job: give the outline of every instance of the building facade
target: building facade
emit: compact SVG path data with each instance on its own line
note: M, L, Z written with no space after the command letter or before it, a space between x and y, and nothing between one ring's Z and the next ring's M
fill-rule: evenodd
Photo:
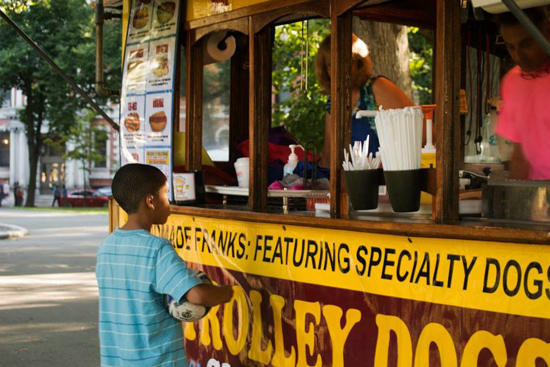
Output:
M118 133L99 116L91 122L106 132L99 141L94 142L94 148L106 158L101 162L90 164L74 160L67 160L63 158L64 152L58 151L48 146L43 146L39 160L37 174L37 190L36 195L51 195L54 185L65 186L69 190L73 188L110 186L114 175L119 165L119 140ZM26 190L28 186L30 171L28 147L25 126L18 118L18 113L25 105L25 97L17 88L13 88L9 91L1 91L2 103L0 110L0 183L8 182L12 191L16 182ZM112 104L105 111L114 121L118 121L119 111L118 105ZM42 134L44 138L48 137L49 124L46 120L42 128ZM73 144L67 143L66 150L70 151L74 148ZM90 172L84 169L83 164L92 166Z

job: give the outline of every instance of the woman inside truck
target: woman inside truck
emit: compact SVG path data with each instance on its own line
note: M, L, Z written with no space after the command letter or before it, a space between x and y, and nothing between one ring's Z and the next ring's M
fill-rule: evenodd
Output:
M374 76L372 72L372 64L367 45L354 34L352 49L352 74L351 78L352 90L352 98L354 105L352 116L352 141L364 141L370 135L369 151L376 155L379 145L379 141L375 129L373 117L357 119L354 113L359 110L377 110L380 105L387 109L403 108L414 104L398 86L385 77L380 75ZM320 45L316 58L315 71L322 93L329 95L326 106L325 127L325 136L320 163L322 167L330 167L330 112L331 106L330 97L331 79L330 72L331 62L330 58L331 38L329 34Z

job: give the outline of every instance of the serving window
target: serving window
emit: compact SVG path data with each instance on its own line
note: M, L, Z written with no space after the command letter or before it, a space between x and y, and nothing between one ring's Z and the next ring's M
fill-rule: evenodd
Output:
M330 167L321 165L320 159L325 139L331 135L325 133L326 114L330 104L330 97L321 93L322 88L315 73L315 61L321 42L331 31L331 20L320 17L316 14L304 12L299 14L275 16L273 22L259 25L252 16L249 20L249 28L257 30L255 35L241 38L241 44L248 42L248 47L239 54L239 46L229 62L187 67L187 73L191 73L197 84L201 83L201 92L194 84L195 94L202 94L200 105L202 116L196 113L189 121L201 119L202 148L214 154L215 167L236 178L240 176L238 158L248 158L248 178L250 185L244 192L247 196L247 206L254 211L291 213L296 212L315 211L315 204L325 208L330 204ZM217 24L214 31L191 32L187 39L191 41L193 50L186 55L195 54L198 60L206 52L208 38L225 26ZM232 201L227 197L240 196L236 181L226 185L207 185L207 192L224 195L221 203L226 204ZM408 91L410 99L420 103L420 99L431 102L431 75L426 76L424 71L425 81L414 94L410 81ZM337 212L338 216L357 218L372 213L349 213L354 210L346 202L345 207L349 212ZM210 144L217 139L225 139L228 152L221 151ZM237 89L233 85L238 82L242 86L245 74L254 79L246 88ZM287 166L293 151L299 160L290 171ZM388 63L380 53L380 66L374 69L378 73ZM285 181L290 172L295 175L297 185ZM187 101L186 106L199 109L197 102ZM333 177L336 181L342 181L337 168ZM431 200L428 196L427 214L431 214ZM336 191L336 197L345 192L340 185ZM361 21L357 18L357 32L361 33ZM380 191L384 203L385 191L383 186ZM338 151L344 148L348 144L340 144ZM333 160L342 160L339 153ZM197 74L202 75L202 80L195 79ZM191 137L196 140L196 130ZM201 40L194 40L199 33ZM414 70L421 72L421 65ZM229 101L229 108L222 102ZM404 40L408 42L405 29ZM408 50L401 59L408 56ZM350 128L344 124L341 129ZM216 100L213 105L208 100ZM297 186L303 190L293 190Z
M303 5L291 5L282 10L257 14L188 30L186 57L196 61L186 66L188 93L193 100L186 100L188 141L192 141L187 162L189 169L200 169L202 165L200 152L204 147L211 155L215 167L234 181L206 185L211 200L207 208L248 210L255 213L279 213L299 217L327 217L383 223L388 221L404 223L446 223L502 226L503 222L490 223L481 219L481 192L465 192L486 172L487 163L497 163L490 168L492 173L503 171L504 165L497 162L471 162L472 156L479 161L481 143L472 145L469 120L475 121L479 113L479 98L483 99L482 108L486 112L486 102L497 93L501 55L492 51L479 57L479 47L464 44L467 26L462 26L462 37L456 37L461 27L453 7L435 21L435 15L418 11L400 17L387 11L392 5L358 6L352 13L344 12L328 20L329 8L320 9L316 1ZM390 76L414 104L423 106L424 120L430 120L436 152L422 157L420 178L415 178L422 191L420 210L395 214L384 188L387 179L380 170L379 208L375 210L354 210L346 184L345 172L340 168L353 131L349 117L354 107L350 90L351 48L344 43L354 33L369 43L373 64L373 75L390 74L394 63L382 57L385 41L378 39L367 39L376 27L389 27L396 32L406 32L404 39L409 43L407 61L409 82ZM309 154L301 154L302 169L319 160L325 137L332 139L330 155L332 163L329 167L331 174L328 187L307 187L310 176L306 173L306 189L301 194L289 187L267 189L274 181L272 175L273 129L294 139L295 145L302 145ZM330 94L333 119L338 125L325 136L326 98L320 94L315 71L315 55L323 38L330 32L338 35L330 59L331 76L335 82ZM236 51L228 61L202 66L207 36L217 32L229 32L236 40ZM247 158L249 188L242 190L237 185L237 158ZM491 137L482 117L478 136ZM330 205L330 210L315 212L315 203ZM488 65L487 72L467 72L472 69L480 70L478 65ZM278 168L284 172L284 154L279 151L280 162ZM401 184L406 187L413 179L400 178ZM428 131L424 131L422 145L426 146ZM485 153L495 150L490 141ZM467 93L459 102L460 89ZM395 23L409 24L400 29ZM365 25L364 19L377 21ZM284 191L278 196L273 194L277 190ZM424 130L428 130L427 122L423 121Z

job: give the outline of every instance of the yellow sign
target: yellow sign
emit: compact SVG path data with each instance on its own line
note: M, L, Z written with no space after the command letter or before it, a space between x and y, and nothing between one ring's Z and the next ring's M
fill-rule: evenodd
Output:
M370 367L405 366L461 366L490 365L489 358L500 366L534 366L538 358L550 364L550 344L548 340L550 286L550 250L548 246L396 236L273 224L248 222L172 214L165 225L153 227L152 233L168 239L187 262L201 264L206 272L222 282L233 279L235 294L230 302L213 308L199 323L185 323L185 343L190 365L246 366L259 364L274 366L366 366ZM433 360L434 344L440 356L439 363ZM118 225L124 224L125 215L118 215Z
M259 4L265 2L272 1L274 0L193 0L187 2L187 13L186 20L189 21L206 17L213 15L247 7L253 5Z
M398 236L282 225L171 215L167 224L154 229L153 233L168 239L186 261L225 268L251 274L393 297L510 314L550 319L550 247L535 245L528 246L516 244Z
M171 153L167 150L156 150L154 151L147 151L146 153L146 157L145 161L147 164L156 165L169 165L169 153Z

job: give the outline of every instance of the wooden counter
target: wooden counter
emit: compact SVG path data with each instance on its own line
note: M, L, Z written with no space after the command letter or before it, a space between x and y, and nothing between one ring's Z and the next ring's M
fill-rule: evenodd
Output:
M272 213L257 213L251 212L245 207L238 207L224 208L220 206L207 205L199 207L172 206L172 213L177 214L254 222L277 223L283 225L293 225L320 228L384 234L388 234L421 237L458 239L522 243L529 244L550 244L550 229L541 229L541 226L533 225L533 229L506 228L501 226L497 226L482 222L464 221L453 224L434 224L427 217L417 218L405 218L401 217L388 219L382 216L363 216L358 220L356 216L324 218L315 216L315 212L292 212L288 214Z

